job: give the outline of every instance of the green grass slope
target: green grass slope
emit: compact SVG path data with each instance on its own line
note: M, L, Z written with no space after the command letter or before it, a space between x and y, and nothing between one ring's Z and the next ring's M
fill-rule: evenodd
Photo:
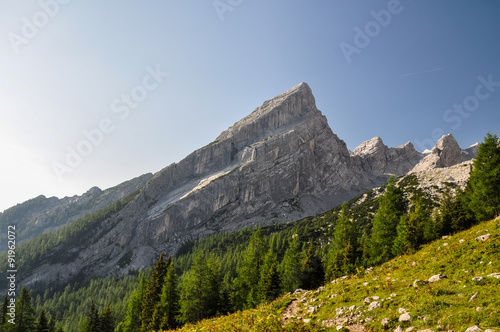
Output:
M413 255L400 256L380 266L362 271L355 275L337 279L314 291L300 291L286 295L271 304L262 305L255 309L239 312L223 317L206 320L196 324L183 327L181 331L335 331L339 330L362 331L405 331L430 329L434 331L463 331L475 325L484 330L489 329L500 332L500 218L482 223L466 231L432 242ZM434 282L427 282L431 277L439 274L447 276ZM487 239L483 240L476 238L488 234ZM414 286L416 279L421 281Z

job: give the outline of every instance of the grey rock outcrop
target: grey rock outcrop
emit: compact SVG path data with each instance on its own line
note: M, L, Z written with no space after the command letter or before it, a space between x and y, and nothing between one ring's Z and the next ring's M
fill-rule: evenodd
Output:
M432 150L431 153L426 156L410 171L415 172L424 171L428 169L449 167L474 158L478 150L471 147L464 153L451 133L447 135L443 135Z
M24 242L40 234L48 232L52 232L63 226L71 223L77 219L87 214L94 212L130 195L130 194L144 186L153 176L154 174L148 173L122 183L109 189L103 190L97 187L93 187L83 194L79 196L66 197L62 198L52 197L48 198L42 195L15 206L0 213L0 225L1 229L7 229L7 225L16 225L17 235L16 239L18 243ZM6 232L0 232L0 241L6 237ZM1 250L6 250L2 246Z
M387 148L379 137L362 144L351 153L344 142L331 131L326 119L316 107L314 97L308 84L302 83L265 102L253 112L220 134L214 142L189 154L186 158L159 171L127 206L101 223L83 243L71 249L72 258L52 259L50 263L31 271L23 271L22 286L37 283L41 285L53 282L65 283L75 275L86 276L125 272L130 268L139 269L150 265L160 252L175 254L187 241L218 232L237 230L245 227L294 220L326 211L370 189L384 184L390 175L403 175L425 159L410 143L394 148ZM440 158L444 158L443 165L453 162L455 155L445 148L446 142L434 149L441 149Z
M380 137L376 137L364 142L353 151L352 155L356 162L359 163L362 169L372 176L377 177L383 176L386 180L388 176L392 175L399 176L407 173L419 162L425 157L416 150L411 142L393 148L389 148L385 145Z
M175 253L183 244L192 239L222 231L228 231L263 223L286 222L325 211L375 186L371 178L353 162L345 143L332 132L326 119L316 107L314 98L308 84L303 83L265 102L253 112L219 135L214 142L192 153L178 163L174 163L157 173L130 204L101 224L83 246L74 248L78 256L67 273L51 274L50 266L41 267L27 276L24 283L53 281L57 278L64 281L78 273L86 275L120 272L118 265L123 265L123 257L128 257L123 272L131 267L137 269L149 265L159 252Z

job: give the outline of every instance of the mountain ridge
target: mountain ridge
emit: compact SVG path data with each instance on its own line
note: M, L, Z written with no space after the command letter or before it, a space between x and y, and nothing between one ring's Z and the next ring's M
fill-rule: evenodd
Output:
M138 269L149 265L158 252L175 253L185 242L210 234L277 222L283 223L323 212L371 189L385 184L389 176L406 174L427 157L417 151L410 142L394 148L388 148L380 138L369 140L351 152L345 143L330 129L326 118L316 107L312 91L306 83L301 83L291 89L266 101L251 113L220 134L215 141L191 153L182 160L166 167L154 175L131 202L118 212L102 222L84 242L72 249L77 255L73 262L58 262L56 258L49 264L31 271L25 271L24 284L66 282L77 275L91 276L126 272L129 268ZM444 164L460 163L464 156L457 157L455 152ZM456 147L452 136L442 142L442 150L449 145ZM438 160L441 154L429 154ZM127 257L127 264L117 264ZM437 162L431 167L440 167Z

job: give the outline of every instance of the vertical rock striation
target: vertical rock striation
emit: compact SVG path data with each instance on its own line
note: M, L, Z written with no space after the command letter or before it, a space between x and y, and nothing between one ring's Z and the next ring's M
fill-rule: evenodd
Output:
M186 241L217 232L235 230L249 226L294 220L326 211L374 187L384 184L389 176L406 174L418 164L422 167L443 167L455 161L456 146L448 147L452 140L445 140L432 151L443 161L422 164L429 158L416 151L411 143L393 148L386 147L381 138L376 137L362 144L352 152L331 130L326 119L316 107L314 97L307 83L302 83L265 102L251 113L219 135L214 142L193 152L181 161L165 168L156 174L133 200L118 213L103 222L83 246L73 248L78 257L70 263L52 261L51 265L45 265L30 273L23 283L37 282L66 281L76 274L103 274L148 266L159 252L175 253ZM55 276L53 267L57 267L59 273Z

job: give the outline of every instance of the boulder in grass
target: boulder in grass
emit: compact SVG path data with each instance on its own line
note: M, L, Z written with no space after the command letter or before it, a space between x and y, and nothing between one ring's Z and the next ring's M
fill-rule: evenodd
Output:
M374 310L380 308L381 306L379 302L375 301L373 302L371 302L369 306L368 311Z
M482 329L476 325L471 327L470 327L465 330L465 332L478 332L482 331Z
M406 312L406 313L401 314L399 318L399 322L409 322L411 319L410 314Z
M447 276L446 275L438 274L436 275L435 275L429 278L428 281L430 283L436 282L445 278L447 278Z
M483 241L483 242L488 240L490 238L491 234L486 234L475 238L476 241Z

